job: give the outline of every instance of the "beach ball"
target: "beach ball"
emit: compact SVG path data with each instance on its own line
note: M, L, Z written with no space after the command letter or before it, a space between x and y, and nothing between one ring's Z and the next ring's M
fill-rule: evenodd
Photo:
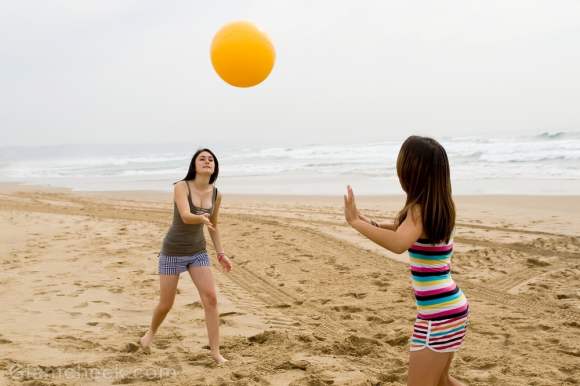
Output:
M267 35L253 24L246 21L237 21L225 25L217 32L213 39L210 52L212 65L219 76L230 85L238 87L251 87L257 85L266 79L272 70L275 60L275 49Z

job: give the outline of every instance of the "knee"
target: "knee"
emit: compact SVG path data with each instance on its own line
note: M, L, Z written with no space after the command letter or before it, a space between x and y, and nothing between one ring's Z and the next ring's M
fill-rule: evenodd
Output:
M210 292L212 293L206 293L201 296L204 307L209 308L213 308L217 307L217 296L215 292Z

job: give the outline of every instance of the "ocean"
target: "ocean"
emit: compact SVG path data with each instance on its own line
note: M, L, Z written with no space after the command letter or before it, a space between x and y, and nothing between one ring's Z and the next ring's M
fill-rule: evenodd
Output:
M296 146L273 146L198 144L69 145L30 147L0 147L0 181L68 187L78 191L112 191L148 190L169 191L175 181L185 176L193 153L198 146L209 146L216 154L221 165L218 185L223 192L246 194L301 194L342 195L347 184L351 184L357 194L398 194L402 192L396 176L396 160L401 141L382 141L369 143L343 144L315 144ZM486 138L482 137L445 137L439 139L446 149L450 160L454 194L480 194L579 195L580 191L580 132L546 132L528 136Z

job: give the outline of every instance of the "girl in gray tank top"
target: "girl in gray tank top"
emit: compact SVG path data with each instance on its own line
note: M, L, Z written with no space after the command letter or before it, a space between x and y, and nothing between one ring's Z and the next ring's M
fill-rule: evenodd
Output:
M184 179L174 184L174 207L172 223L163 241L159 255L160 299L154 310L149 330L139 341L143 349L148 350L159 327L173 305L180 273L187 271L198 291L204 310L212 358L219 364L227 361L219 352L219 315L217 306L216 289L210 265L203 228L207 227L217 254L217 260L225 272L229 272L233 266L223 251L218 224L218 215L221 202L221 194L214 185L219 173L219 163L213 152L208 149L199 149L192 158L188 173Z

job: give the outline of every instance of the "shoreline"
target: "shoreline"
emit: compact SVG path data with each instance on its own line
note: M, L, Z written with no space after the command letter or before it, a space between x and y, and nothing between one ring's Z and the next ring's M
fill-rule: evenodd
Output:
M77 194L88 194L97 195L101 194L108 195L117 195L134 193L148 195L166 195L171 193L171 190L139 189L130 190L126 189L122 190L78 190L70 187L46 184L42 184L22 182L4 182L0 181L0 190L5 190L12 191L20 189L25 191L36 190L65 191ZM452 197L469 198L513 198L517 197L542 198L579 198L580 194L538 194L534 193L530 194L512 193L454 193ZM245 198L254 197L288 198L295 197L330 198L342 197L342 194L304 194L298 193L294 194L280 193L228 193L228 196L233 197ZM371 198L390 198L403 197L403 194L387 193L378 193L374 194L357 194L357 196Z

